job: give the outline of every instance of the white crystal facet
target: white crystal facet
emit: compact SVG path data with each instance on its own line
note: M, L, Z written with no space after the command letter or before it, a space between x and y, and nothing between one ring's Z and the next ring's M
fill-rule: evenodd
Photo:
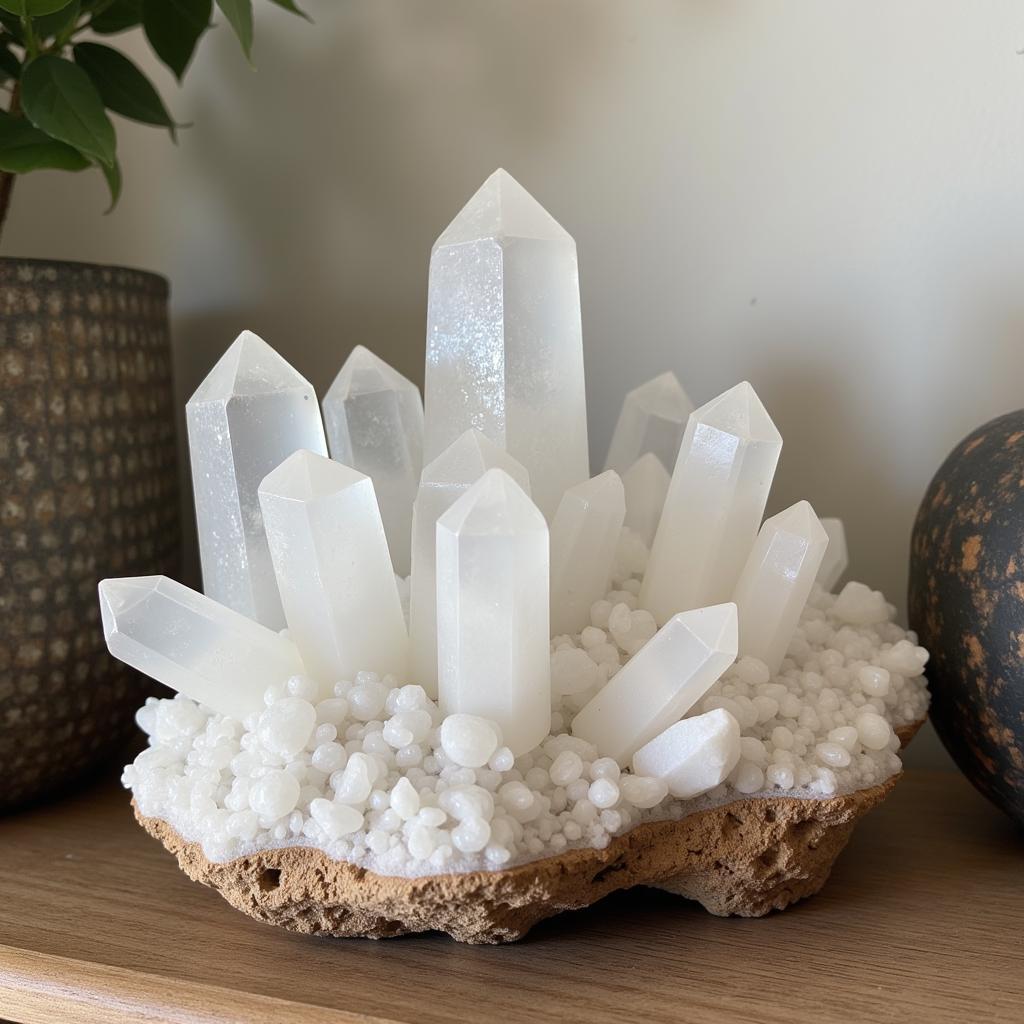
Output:
M354 347L323 400L324 422L332 458L365 474L372 479L395 571L402 576L409 576L412 505L422 469L423 409L419 390L415 385L362 345Z
M622 478L624 488L626 509L625 525L638 534L649 548L652 543L662 514L671 476L658 457L651 452L642 456L628 468Z
M547 735L551 715L548 528L541 513L514 480L501 469L490 469L444 513L437 522L437 627L440 707L445 715L460 713L491 719L501 728L505 745L517 756L534 748Z
M209 597L275 630L284 627L284 617L263 528L257 492L263 477L298 448L328 454L317 400L313 387L267 344L253 333L245 330L227 350L186 404L186 414L204 591Z
M614 431L605 466L622 474L643 454L652 453L660 460L667 471L674 466L689 415L694 411L694 406L674 374L669 370L627 393Z
M370 670L404 679L408 670L408 639L399 595L371 479L349 467L305 450L295 453L265 478L258 491L267 534L291 638L296 642L309 672L325 689L339 680L352 680L358 670Z
M606 472L568 489L559 504L550 528L551 576L551 634L557 635L578 633L590 623L590 607L607 593L625 514L625 501L622 481L614 470Z
M99 584L99 598L105 638L112 656L220 714L239 719L263 708L263 695L267 688L303 671L303 665L294 642L166 576L103 579Z
M736 586L734 599L739 615L739 654L755 657L764 662L773 674L778 671L809 595L828 543L828 537L809 502L801 501L764 522Z
M737 617L735 604L727 603L674 615L612 678L583 708L572 722L572 734L594 744L602 755L614 758L623 767L635 752L681 718L735 660L737 649Z
M640 597L640 605L653 613L660 624L677 612L729 600L758 530L783 441L751 385L743 382L694 412L689 418L654 542Z
M849 564L848 551L844 525L842 519L825 517L820 520L821 524L829 538L829 543L818 571L817 582L827 591L832 592L843 576Z
M722 707L684 720L670 727L639 749L632 758L633 772L638 775L660 778L666 782L671 796L683 799L690 799L708 791L723 782L738 763L741 753L741 728L736 718Z
M489 469L498 468L507 472L526 493L530 493L528 473L518 462L479 431L467 430L431 463L424 467L413 510L412 536L413 540L410 609L410 634L413 662L413 678L432 697L437 697L436 524L441 515Z
M528 469L534 500L550 519L565 489L589 477L583 356L576 247L572 238L508 173L499 169L486 181L434 244L430 261L425 392L426 411L425 458L432 461L467 428L478 428Z

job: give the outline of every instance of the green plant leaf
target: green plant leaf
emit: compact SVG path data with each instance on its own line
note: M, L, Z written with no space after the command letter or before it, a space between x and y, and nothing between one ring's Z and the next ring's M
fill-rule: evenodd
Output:
M131 60L119 52L102 44L86 42L74 45L74 60L89 76L95 85L105 106L110 110L136 121L168 128L173 137L176 125L153 85Z
M99 34L116 34L141 24L143 20L143 5L142 0L116 0L111 6L97 13L90 19L89 26L91 30Z
M310 16L296 5L293 0L271 0L271 2L288 11L304 18L308 21L312 22Z
M251 53L253 38L253 19L252 0L216 0L217 5L224 14L234 30L247 60L251 59Z
M6 47L0 47L0 80L5 78L16 79L20 77L22 65L19 59L11 50Z
M154 51L180 81L192 57L199 39L209 26L212 13L212 0L143 0L143 23L146 35Z
M116 207L120 197L122 188L122 176L119 163L115 160L112 165L97 164L105 177L110 194L111 202L105 213L109 214Z
M42 40L58 36L75 22L81 13L81 0L72 0L66 7L53 14L33 18L33 29L37 39Z
M90 161L72 147L50 137L27 122L24 118L14 117L0 110L0 170L20 174L40 169L53 169L77 171L89 166Z
M13 14L23 16L38 17L48 15L61 10L70 4L73 0L0 0L0 7Z
M43 55L29 62L23 70L21 80L21 101L24 112L33 125L50 136L109 166L115 160L116 140L113 127L104 109L100 94L85 71L71 62L53 55Z

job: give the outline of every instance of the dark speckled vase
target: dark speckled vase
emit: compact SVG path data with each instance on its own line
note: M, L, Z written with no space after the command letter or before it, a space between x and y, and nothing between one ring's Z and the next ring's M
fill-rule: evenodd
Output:
M171 359L167 313L168 285L160 276L118 267L0 258L0 750L0 811L23 805L78 779L103 762L122 753L133 728L133 713L144 695L138 676L109 657L104 647L96 592L101 577L178 572L180 538Z
M927 671L932 698L930 718L957 764L980 791L1024 826L1024 410L1000 417L974 431L957 446L936 473L919 510L913 533L908 606L910 623L931 655Z

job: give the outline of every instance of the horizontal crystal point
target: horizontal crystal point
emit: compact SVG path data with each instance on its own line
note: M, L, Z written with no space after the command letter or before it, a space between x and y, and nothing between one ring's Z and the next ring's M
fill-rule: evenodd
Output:
M284 627L284 617L264 532L257 491L263 477L297 449L309 449L325 456L328 452L315 391L309 383L257 335L245 330L231 345L187 403L186 414L204 591L210 598L276 630Z
M633 773L664 779L671 795L681 799L691 799L712 789L723 782L737 765L741 755L741 728L736 718L723 707L685 719L670 727L639 749L632 758Z
M649 453L643 455L632 464L622 477L626 506L625 525L638 534L649 548L652 543L662 514L671 476L657 455Z
M566 490L550 528L551 574L551 635L576 634L590 624L590 607L607 593L626 510L622 480L615 471L608 471Z
M694 411L694 406L674 374L670 371L658 376L627 393L612 438L605 467L623 474L644 454L652 453L659 459L667 471L674 467L689 415Z
M431 461L468 428L478 429L511 455L528 470L534 500L549 519L565 490L589 477L582 337L576 246L570 235L503 169L490 176L434 244L430 261L425 389L425 458Z
M332 458L372 478L395 571L402 576L409 576L412 505L418 485L423 459L423 407L418 387L362 345L354 347L323 400L324 420Z
M517 756L535 748L549 732L551 710L548 528L543 516L517 483L501 469L490 469L437 520L437 628L440 706L443 714L471 714L494 721L501 727L504 743Z
M825 591L833 591L847 570L849 562L844 523L840 518L821 518L821 524L830 539L817 575L817 581Z
M809 595L828 543L828 537L809 502L801 501L766 521L761 528L736 587L734 598L739 616L739 653L762 659L773 674L779 670Z
M408 640L401 603L372 483L368 476L315 453L299 450L265 478L258 491L267 535L290 633L301 653L309 672L326 690L338 680L351 680L360 669L406 678L408 670Z
M423 687L431 697L437 697L436 525L439 518L489 469L498 468L509 474L526 494L530 493L529 475L519 463L479 431L469 429L424 468L413 509L412 532L412 572L410 606L410 635L413 659L413 675L415 682Z
M782 446L782 439L751 385L743 382L694 412L689 418L655 537L639 603L652 612L660 624L677 612L729 600L758 530Z
M735 604L727 603L674 615L612 678L583 708L572 722L572 734L594 744L602 756L610 756L624 767L636 751L676 722L699 700L735 660L737 652L737 613Z
M101 580L98 588L104 634L111 654L144 674L223 715L239 719L262 709L265 689L305 670L293 641L163 575Z

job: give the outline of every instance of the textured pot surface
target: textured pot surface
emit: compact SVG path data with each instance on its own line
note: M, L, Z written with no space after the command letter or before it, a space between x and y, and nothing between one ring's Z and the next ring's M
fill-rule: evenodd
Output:
M166 281L159 276L129 269L32 260L0 259L0 471L4 483L0 520L0 764L4 781L0 809L15 807L73 779L125 745L139 701L139 676L107 655L101 629L95 583L102 577L177 572L179 568L179 511Z
M927 672L932 696L930 715L945 746L972 783L993 802L1024 825L1024 409L1001 417L977 429L956 447L937 472L923 500L913 531L909 593L909 620L931 655Z

